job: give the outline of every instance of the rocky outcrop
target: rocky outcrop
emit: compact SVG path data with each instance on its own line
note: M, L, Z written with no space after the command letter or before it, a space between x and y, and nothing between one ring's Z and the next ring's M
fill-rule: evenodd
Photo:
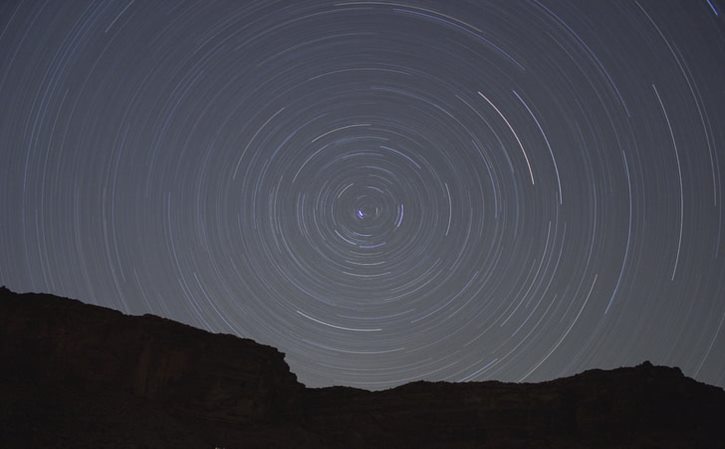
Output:
M478 448L482 447L509 448L551 447L558 448L725 448L725 391L684 377L678 368L656 367L647 362L635 367L607 371L593 370L568 378L535 384L519 384L495 382L475 382L458 384L419 382L376 393L354 391L309 391L308 406L316 412L306 414L307 428L332 430L339 429L339 433L331 436L340 442L352 437L346 434L351 428L356 432L360 447L385 447L387 441L396 441L395 447Z
M276 349L229 335L213 334L155 316L126 316L116 311L48 295L14 293L0 288L0 448L133 448L506 448L725 448L725 390L687 379L677 368L657 367L647 363L631 368L588 371L575 376L537 384L517 384L496 382L444 383L418 382L379 392L342 387L307 389L300 385Z
M286 404L303 388L284 361L284 355L274 348L229 335L213 334L156 316L126 316L116 311L50 295L27 294L19 295L2 288L0 295L0 380L2 396L15 398L15 406L3 405L0 426L0 448L11 434L25 447L36 447L23 439L34 438L51 424L74 437L76 420L108 419L103 425L112 426L118 420L151 427L152 434L156 426L184 434L201 429L203 434L214 435L217 427L242 426L271 420L290 407ZM23 420L21 412L30 415Z

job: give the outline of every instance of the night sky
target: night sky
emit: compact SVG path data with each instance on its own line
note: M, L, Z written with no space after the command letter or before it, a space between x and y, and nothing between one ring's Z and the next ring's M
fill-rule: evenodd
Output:
M418 379L540 381L596 367L609 368L643 361L678 366L696 379L725 387L725 4L722 0L318 1L47 1L0 2L0 283L16 291L50 292L134 314L153 313L213 331L248 337L279 348L300 380L310 386L343 385L379 389Z

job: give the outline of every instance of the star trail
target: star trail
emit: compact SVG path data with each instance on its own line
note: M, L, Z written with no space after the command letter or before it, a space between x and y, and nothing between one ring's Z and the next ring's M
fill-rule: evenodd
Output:
M310 386L345 385L378 390L418 379L538 381L597 367L608 368L647 361L678 366L696 379L725 387L725 258L723 196L725 153L725 32L721 0L320 1L4 1L0 8L0 282L17 291L51 292L136 314L153 313L212 331L247 337L279 348L300 380Z

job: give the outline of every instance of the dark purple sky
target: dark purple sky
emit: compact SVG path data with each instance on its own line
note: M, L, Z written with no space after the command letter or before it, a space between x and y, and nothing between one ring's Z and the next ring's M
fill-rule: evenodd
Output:
M722 0L318 1L48 1L2 1L0 17L0 282L14 290L51 292L137 314L150 312L207 329L249 337L280 348L302 382L314 386L341 384L377 389L418 379L537 381L591 368L634 364L644 360L682 367L686 374L713 384L725 386L725 255L723 212L725 152L725 29Z

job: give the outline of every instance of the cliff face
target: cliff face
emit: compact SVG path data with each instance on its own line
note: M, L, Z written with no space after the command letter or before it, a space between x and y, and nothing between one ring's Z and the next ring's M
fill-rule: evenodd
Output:
M477 448L483 447L506 448L550 447L555 448L725 448L725 392L719 388L701 384L684 376L678 368L658 367L645 363L633 368L622 368L610 371L592 370L575 376L537 384L516 384L496 382L476 382L458 384L419 382L376 393L349 391L309 391L308 405L317 412L307 415L308 428L340 429L336 436L341 442L350 428L356 431L362 447L385 447L386 441L397 441L396 447Z
M73 440L77 427L71 409L92 426L94 417L112 427L114 422L128 422L145 427L153 434L155 426L167 427L171 433L194 434L196 428L213 435L215 426L240 425L269 420L288 408L287 402L303 388L284 361L284 355L273 348L228 335L212 334L172 321L153 316L126 316L117 311L47 295L26 294L18 296L3 288L0 292L0 359L3 367L0 371L0 391L3 397L13 397L15 405L0 406L0 447L7 447L2 441L11 435L26 447L35 447L22 439L34 438L50 424Z
M514 384L490 382L456 384L419 382L376 393L344 387L304 389L276 349L227 335L212 334L155 316L129 317L115 311L49 295L17 294L0 288L0 448L41 447L254 448L526 448L530 447L583 448L725 448L725 391L684 377L678 369L643 365L609 371L593 370L568 378L537 384Z

